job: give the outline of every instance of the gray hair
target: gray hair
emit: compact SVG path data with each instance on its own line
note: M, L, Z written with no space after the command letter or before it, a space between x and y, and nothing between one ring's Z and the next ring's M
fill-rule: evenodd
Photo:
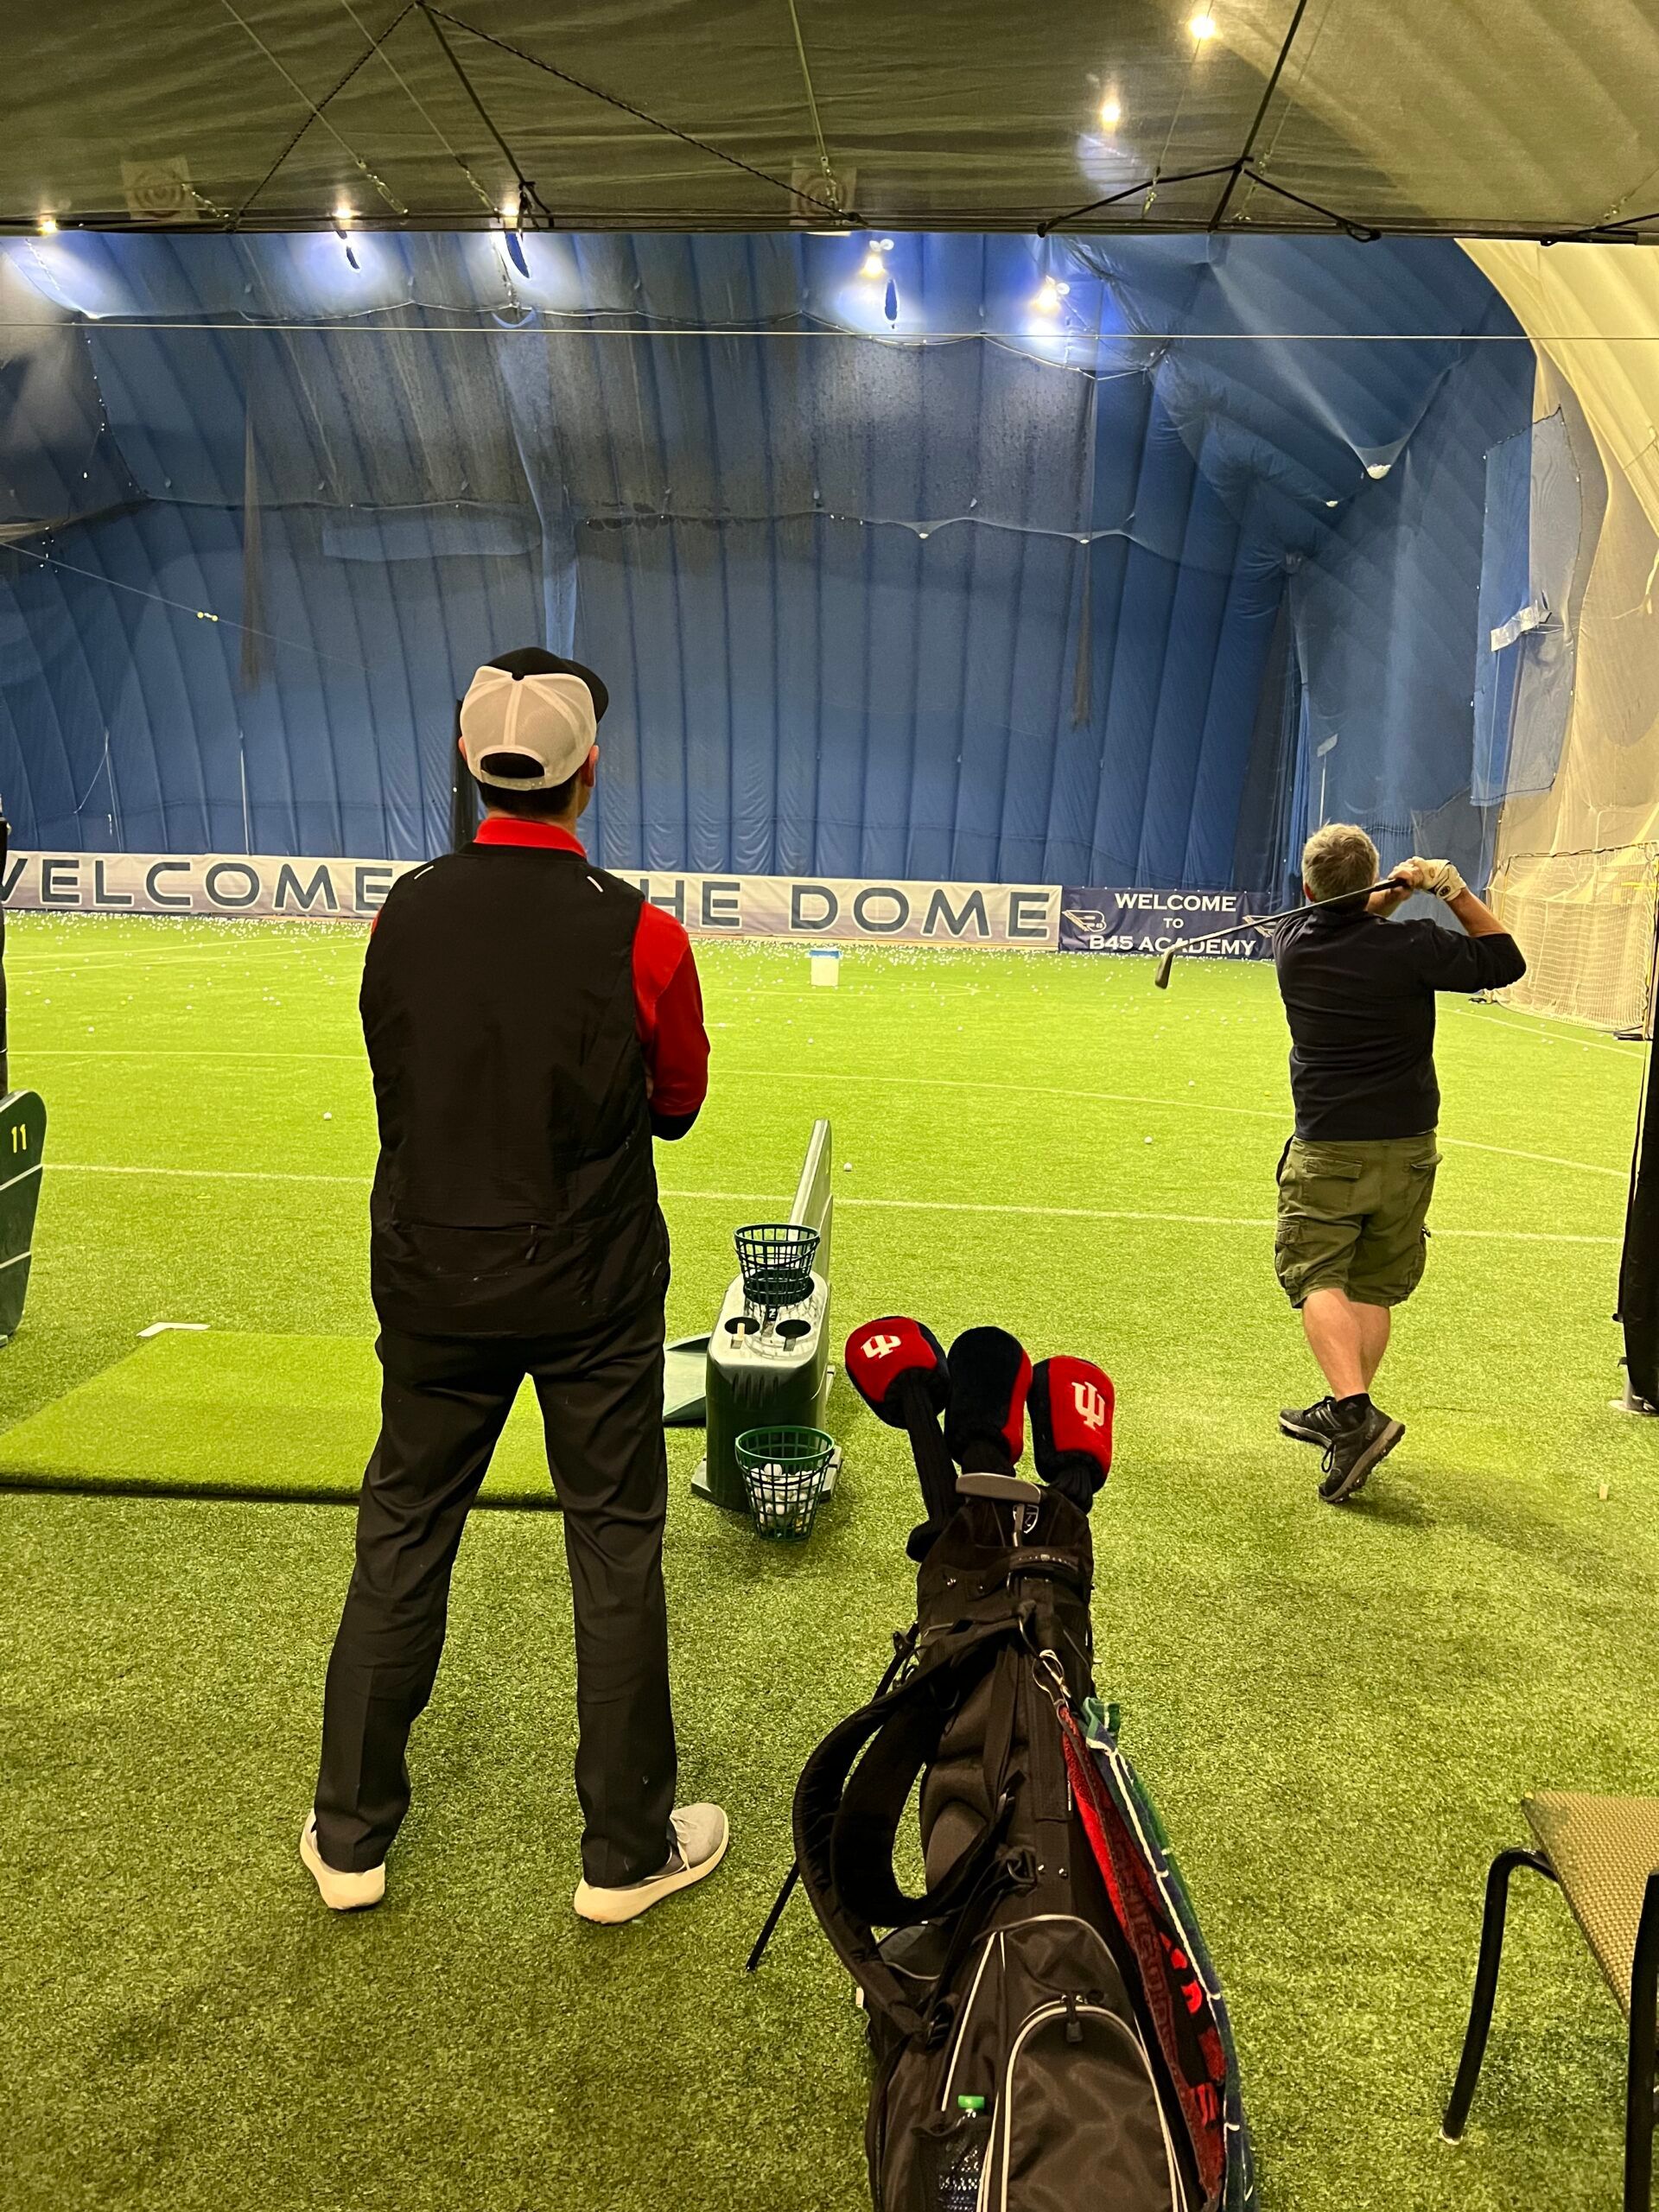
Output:
M1303 849L1301 862L1303 879L1311 899L1322 901L1367 889L1377 880L1378 854L1370 836L1362 829L1351 823L1333 823L1325 825L1310 836Z

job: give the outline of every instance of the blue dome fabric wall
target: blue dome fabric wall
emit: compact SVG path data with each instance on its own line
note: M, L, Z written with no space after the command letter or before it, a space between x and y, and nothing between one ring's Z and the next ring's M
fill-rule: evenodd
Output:
M60 237L0 249L0 788L22 843L419 856L447 842L454 698L480 659L537 639L582 653L612 684L595 849L616 866L1217 886L1239 873L1265 779L1294 778L1297 747L1262 747L1264 684L1301 684L1300 750L1338 727L1341 808L1390 824L1469 788L1485 452L1529 426L1532 354L1484 277L1449 244L903 237L868 276L864 238L531 237L527 282L486 237L356 237L354 270L335 238Z

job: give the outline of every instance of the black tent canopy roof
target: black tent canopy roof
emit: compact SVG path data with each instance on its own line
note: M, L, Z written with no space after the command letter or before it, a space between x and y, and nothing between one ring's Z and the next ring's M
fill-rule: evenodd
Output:
M1470 237L1659 236L1659 35L1650 0L578 0L557 8L520 0L66 0L16 11L6 44L11 110L0 143L0 225L323 228L340 208L359 223L444 229L499 223L503 210L570 228L754 230L832 224L836 210L881 228L1370 230Z

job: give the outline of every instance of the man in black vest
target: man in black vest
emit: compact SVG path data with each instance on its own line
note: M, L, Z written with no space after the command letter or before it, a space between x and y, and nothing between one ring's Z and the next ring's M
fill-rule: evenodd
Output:
M710 1804L677 1808L661 1550L667 1488L661 1401L669 1242L658 1205L651 1139L683 1136L703 1102L709 1059L696 967L684 930L625 882L589 866L574 830L593 793L606 686L579 664L529 648L480 668L461 708L461 748L487 801L475 843L400 878L378 918L365 963L360 1006L377 1100L381 1147L371 1204L371 1284L381 1329L382 1427L359 1500L355 1567L327 1676L320 1779L300 1850L326 1904L339 1910L372 1905L385 1894L385 1856L410 1803L406 1741L432 1690L442 1646L450 1575L465 1520L523 1377L535 1382L563 1519L574 1597L579 1738L575 1778L585 1819L576 1911L601 1923L626 1921L712 1871L727 1848L726 1815Z

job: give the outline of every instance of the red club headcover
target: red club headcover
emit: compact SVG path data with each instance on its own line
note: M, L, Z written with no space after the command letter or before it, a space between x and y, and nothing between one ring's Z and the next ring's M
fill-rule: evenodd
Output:
M1084 1512L1110 1471L1115 1393L1111 1379L1099 1365L1065 1355L1041 1362L1034 1370L1030 1394L1033 1458L1039 1476L1069 1496Z
M1033 1372L1029 1357L1016 1338L999 1327L987 1326L967 1330L954 1341L949 1356L950 1395L945 1415L945 1440L952 1457L966 1471L996 1471L1017 1464L1024 1449L1024 1410Z
M907 1317L888 1316L868 1322L849 1335L845 1350L845 1372L864 1401L885 1423L902 1429L906 1424L906 1408L898 1402L909 1394L894 1389L902 1376L914 1376L925 1385L929 1408L936 1414L945 1404L949 1389L949 1375L944 1354L937 1338L925 1325Z

